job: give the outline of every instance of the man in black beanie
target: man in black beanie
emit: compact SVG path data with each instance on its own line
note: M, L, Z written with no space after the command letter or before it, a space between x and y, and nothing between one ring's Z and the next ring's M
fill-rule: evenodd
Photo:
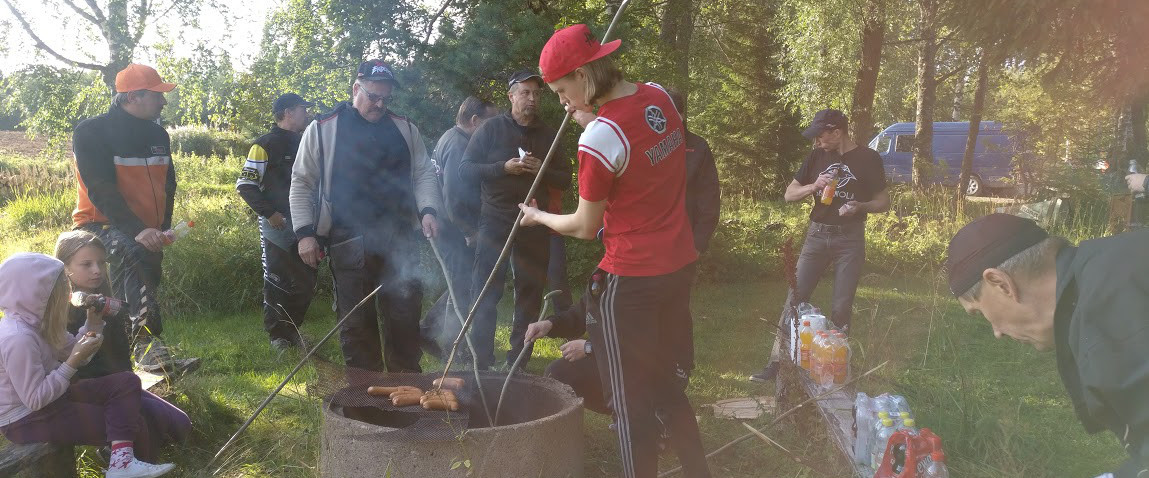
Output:
M1031 220L1004 214L993 214L978 219L963 227L949 243L946 265L950 290L968 313L980 313L990 324L996 337L1007 336L1042 350L1055 350L1058 369L1079 419L1090 434L1107 428L1115 434L1131 457L1118 471L1101 476L1121 478L1149 478L1149 255L1144 248L1149 242L1149 230L1143 229L1111 237L1086 241L1076 247L1063 238L1051 236Z

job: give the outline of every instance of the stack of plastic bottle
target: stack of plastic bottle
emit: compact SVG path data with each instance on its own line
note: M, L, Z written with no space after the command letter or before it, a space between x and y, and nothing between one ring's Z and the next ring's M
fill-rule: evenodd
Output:
M880 455L875 462L875 449L881 448L879 455L884 452L890 435L900 426L905 425L905 420L912 419L912 412L907 400L903 397L898 395L882 394L872 398L864 393L858 393L855 402L855 420L856 436L854 452L855 462L876 469L876 464L880 464ZM883 434L883 430L887 428L882 420L889 420L888 430Z

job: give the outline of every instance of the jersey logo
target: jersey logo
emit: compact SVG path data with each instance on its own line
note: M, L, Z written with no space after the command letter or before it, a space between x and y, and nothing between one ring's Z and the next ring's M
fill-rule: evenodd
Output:
M156 155L165 155L169 154L168 152L168 148L164 146L151 146L150 148L151 154Z
M838 188L844 187L851 182L857 180L857 178L852 172L848 166L842 163L833 163L818 175L828 174L832 174L836 169L838 177Z
M646 108L645 113L645 117L649 127L658 134L662 134L666 131L667 119L662 110L658 106L651 105Z

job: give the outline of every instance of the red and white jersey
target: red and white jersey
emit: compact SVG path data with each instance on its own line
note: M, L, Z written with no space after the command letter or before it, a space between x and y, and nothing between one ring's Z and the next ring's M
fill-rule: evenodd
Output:
M579 194L585 200L595 202L606 200L603 241L606 253L599 267L610 273L623 276L653 276L671 273L697 260L691 228L685 209L685 134L681 118L667 93L658 84L639 84L635 94L607 102L599 109L598 118L589 124L579 140Z

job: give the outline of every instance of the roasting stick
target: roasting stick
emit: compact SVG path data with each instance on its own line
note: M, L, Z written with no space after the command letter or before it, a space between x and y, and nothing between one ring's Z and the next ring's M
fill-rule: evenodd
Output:
M520 210L498 258L483 287L476 296L461 330L454 342L441 378L446 378L452 365L457 350L473 321L478 304L492 286L497 270L506 259L514 239L519 229L523 214ZM556 133L555 138L547 153L523 202L525 204L529 204L540 184L543 176L558 147L561 138L571 118L569 110L565 115ZM607 41L626 8L630 0L623 0L616 11L614 16L603 37L602 43ZM441 385L434 389L439 390Z
M254 412L228 440L205 466L205 470L210 468L222 455L253 422L286 385L317 351L323 345L338 331L349 317L378 293L383 285L381 284L364 297L358 304L345 314L325 336L314 345L295 367L282 381L275 389L257 408ZM219 470L212 474L218 474Z
M495 424L492 420L491 412L484 393L478 367L478 359L470 336L468 335L466 339L467 346L470 351L472 360L475 385L482 403L483 409L487 417L488 423ZM442 270L447 283L447 291L457 320L463 325L462 314L458 304L454 290L444 261L434 239L429 241L433 252ZM440 379L440 386L434 389L439 390L443 381ZM543 309L545 310L545 299ZM446 312L450 315L450 310Z
M500 416L502 404L511 379L515 372L524 358L528 355L528 351L532 350L532 345L524 344L523 348L508 372L500 393L496 408L495 421L490 423L494 426L498 426L498 421ZM546 314L548 301L550 301L553 296L562 292L559 290L554 290L544 296L539 316L536 322L542 321Z

